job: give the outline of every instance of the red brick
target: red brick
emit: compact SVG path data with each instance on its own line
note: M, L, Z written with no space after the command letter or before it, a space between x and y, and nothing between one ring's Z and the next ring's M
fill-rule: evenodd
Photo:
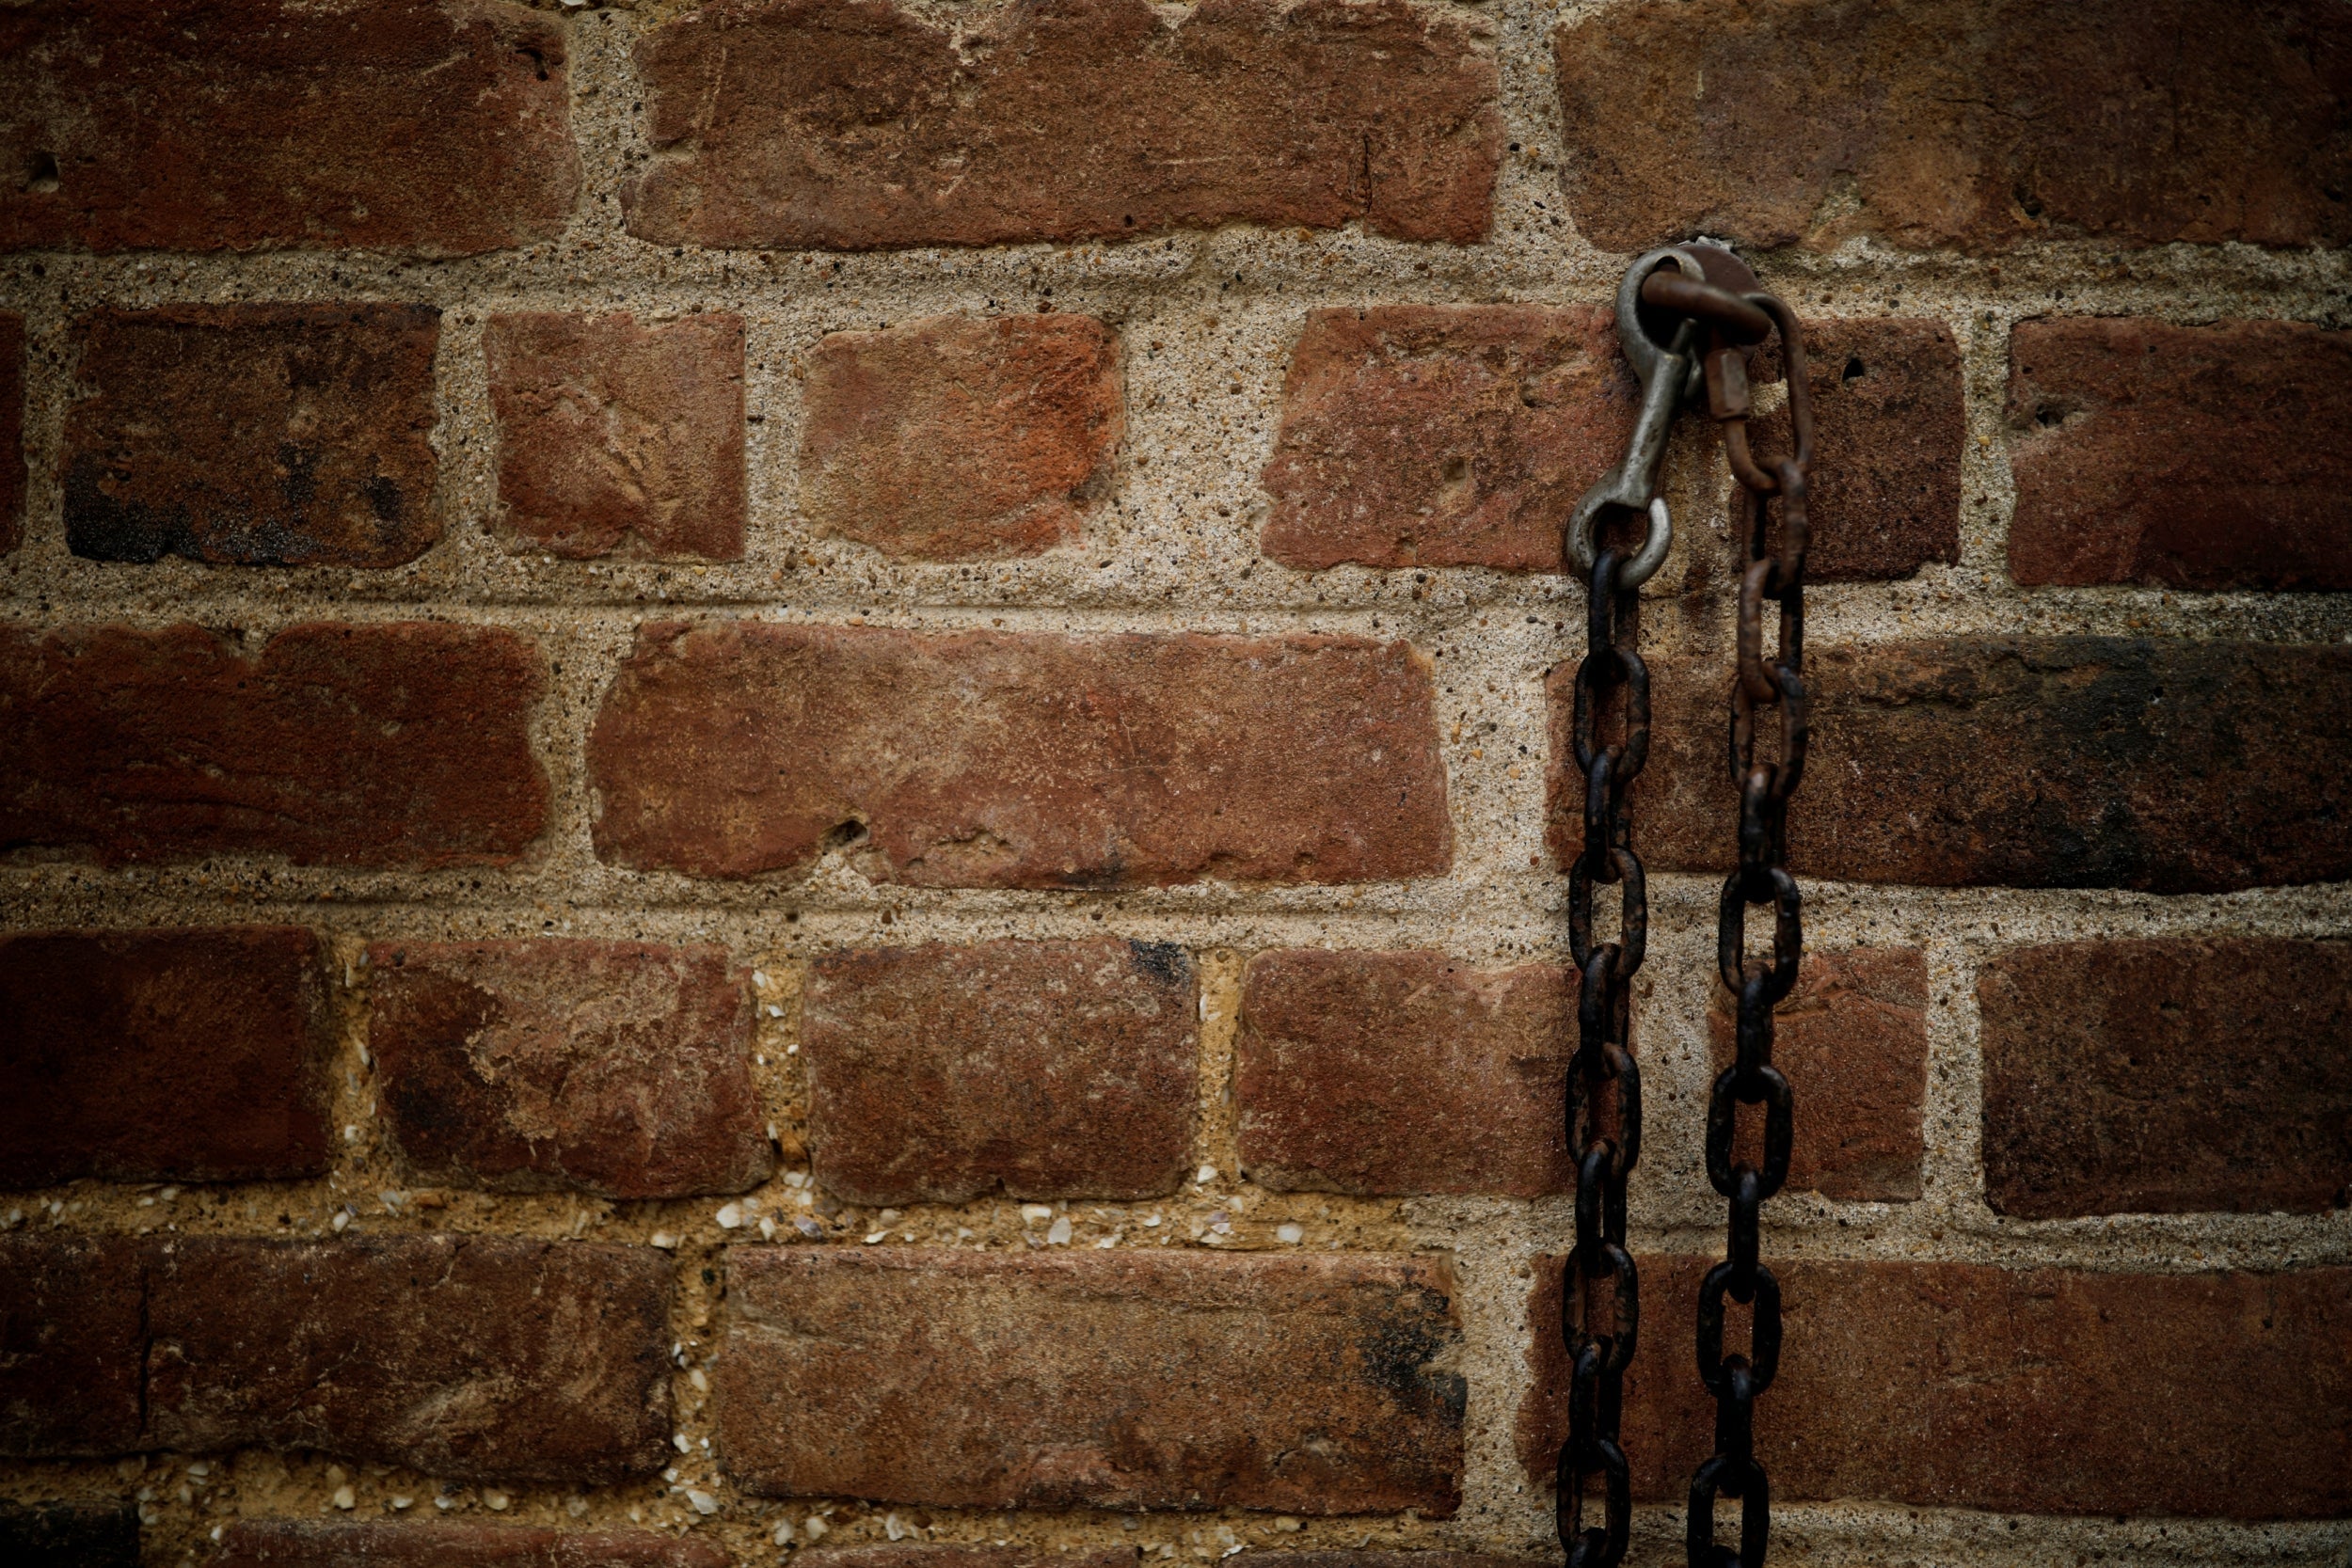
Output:
M95 560L151 562L167 554L221 564L388 566L414 560L440 537L432 433L438 310L428 306L353 305L173 306L147 311L100 310L76 319L72 330L80 382L95 389L68 411L62 477L68 545L75 554Z
M329 1150L328 1059L335 1040L320 940L307 928L251 927L206 929L49 932L0 937L0 1186L40 1186L91 1176L118 1180L280 1180L325 1175Z
M317 1522L272 1519L242 1519L230 1524L208 1568L727 1568L732 1559L715 1544L664 1535L650 1529L562 1530L545 1528L437 1522Z
M624 1200L741 1191L767 1178L773 1164L749 1069L754 1019L747 978L719 948L546 939L542 941L378 943L371 949L371 1033L389 1138L413 1172L425 1181L510 1191L582 1190Z
M1878 580L1908 577L1925 563L1959 561L1960 469L1965 433L1961 358L1950 328L1939 321L1899 318L1833 318L1802 322L1817 438L1807 509L1811 535L1806 575L1814 581ZM1759 420L1753 439L1756 451L1769 453L1788 451L1785 413ZM1756 379L1777 381L1785 374L1776 351L1757 355Z
M841 1496L958 1507L1248 1508L1317 1513L1417 1511L1449 1517L1459 1502L1465 1385L1427 1365L1459 1342L1445 1260L1376 1255L1281 1256L1120 1251L1016 1258L939 1249L755 1248L730 1252L730 1319L712 1395L719 1446L730 1476L754 1496Z
M1788 1185L1839 1199L1907 1201L1920 1196L1928 1048L1925 1019L1928 992L1925 955L1914 947L1819 950L1805 954L1796 988L1776 1010L1773 1061L1792 1086L1797 1119ZM1713 1067L1719 1073L1736 1058L1736 998L1718 983L1708 1021ZM1762 1164L1761 1113L1743 1112L1734 1153L1752 1164Z
M141 1447L143 1322L142 1243L124 1239L35 1233L0 1235L0 1457L31 1458L105 1456Z
M24 1506L0 1500L0 1560L16 1568L139 1568L139 1522L136 1508L131 1504L108 1505L54 1504Z
M834 1548L803 1549L793 1560L803 1568L1135 1568L1136 1558L1134 1547L1052 1550L1044 1547L968 1545L961 1544L877 1544Z
M1249 639L1177 634L1078 638L987 632L940 633L740 623L646 625L608 694L587 746L591 780L602 801L595 831L598 855L614 863L733 877L807 866L828 848L854 844L866 877L924 886L1110 888L1198 880L1331 882L1397 879L1443 873L1452 856L1429 663L1407 644L1321 636Z
M2352 1269L2333 1267L2275 1273L2080 1273L1943 1262L1769 1260L1782 1285L1787 1336L1777 1381L1757 1405L1755 1440L1776 1503L1847 1498L2011 1513L2292 1519L2341 1517L2352 1505ZM1679 1500L1711 1445L1714 1407L1692 1364L1690 1316L1708 1258L1642 1257L1643 1338L1626 1382L1624 1433L1637 1498ZM1520 1419L1521 1456L1533 1480L1548 1484L1565 1415L1568 1369L1559 1345L1557 1259L1539 1259L1529 1311L1534 1379Z
M402 1465L453 1479L596 1484L659 1468L669 1447L668 1258L649 1248L438 1235L294 1243L181 1238L157 1248L148 1303L148 1446L187 1452L260 1446L313 1449L357 1461Z
M25 341L24 317L11 312L0 312L0 555L12 551L22 543L24 526L28 471L24 454Z
M555 236L572 208L580 173L567 125L566 29L547 16L491 0L390 0L354 11L266 0L41 0L8 9L0 24L0 99L13 105L12 123L0 131L0 155L17 175L0 185L0 249L236 250L357 246L464 255Z
M1190 956L1180 947L1107 939L1069 942L1016 942L852 950L820 957L811 968L803 1000L802 1052L809 1080L808 1138L814 1174L827 1190L857 1203L961 1202L1000 1190L1015 1198L1143 1198L1175 1191L1188 1167L1198 1087L1198 989Z
M1566 1064L1577 1044L1575 973L1551 964L1479 971L1436 951L1355 952L1295 949L1258 954L1246 970L1234 1075L1241 1157L1249 1180L1273 1189L1375 1194L1501 1194L1523 1197L1569 1190L1575 1180L1562 1120Z
M626 312L601 315L494 314L485 327L485 346L492 404L499 424L499 515L516 547L582 559L628 553L652 559L733 561L743 556L746 517L745 477L744 329L737 314L706 314L646 326Z
M2017 504L2010 534L2010 570L2019 583L2075 585L2130 582L2189 589L2352 590L2352 460L2341 434L2352 412L2352 334L2287 322L2240 322L2188 327L2127 318L2036 320L2019 324L2012 336L2008 406Z
M2238 241L2271 245L2342 245L2352 232L2340 195L2352 172L2339 108L2352 76L2352 21L2333 0L2095 0L2055 9L2029 0L1699 0L1614 7L1554 31L1570 211L1581 232L1604 250L1635 251L1669 236L1703 231L1758 245L1828 249L1857 234L1904 247L1997 251L2036 237L2089 237L2126 246Z
M538 834L548 816L548 785L531 747L528 724L544 683L538 654L527 639L500 628L418 622L364 626L312 624L283 629L254 652L199 626L146 630L116 626L0 631L0 846L72 850L109 863L248 853L283 855L295 863L423 866L511 863Z
M1312 310L1287 370L1280 432L1262 482L1276 499L1261 545L1271 559L1308 571L1353 562L1381 566L1483 565L1509 570L1560 571L1563 520L1582 492L1622 455L1635 415L1636 388L1619 356L1611 315L1600 308L1399 306Z
M1087 511L1111 488L1110 462L1123 428L1118 339L1095 317L1057 313L975 318L940 317L884 331L831 333L818 342L809 370L799 467L802 509L820 531L870 544L897 559L965 560L1035 554L1079 538Z
M2174 893L2339 880L2352 874L2352 647L2085 637L1894 641L1808 650L1812 747L1802 788L1789 812L1791 863L1801 875L1827 879L1930 885L2101 886ZM1722 658L1653 658L1654 716L1651 761L1633 794L1652 871L1727 870L1736 850L1737 800L1722 752L1730 663ZM1581 778L1561 773L1573 662L1552 671L1552 850L1565 858L1581 840Z
M2011 951L1990 960L1979 976L1984 1066L1983 1120L1987 1197L1996 1212L2033 1218L2119 1212L2327 1211L2352 1203L2352 942L2223 938L2068 942Z
M657 28L638 46L657 162L626 197L631 232L656 244L854 249L1116 237L1239 221L1335 227L1355 221L1396 238L1471 243L1486 235L1502 135L1490 25L1393 0L1313 0L1283 9L1264 0L1222 0L1169 22L1142 0L1047 0L959 25L880 0L752 0L707 7Z

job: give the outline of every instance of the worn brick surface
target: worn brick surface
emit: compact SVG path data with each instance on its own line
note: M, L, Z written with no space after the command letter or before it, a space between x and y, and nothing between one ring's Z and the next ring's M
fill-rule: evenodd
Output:
M711 6L664 25L639 47L657 161L629 195L630 230L657 244L843 248L1115 237L1235 221L1333 227L1355 221L1397 238L1475 242L1486 234L1502 135L1494 103L1498 75L1484 24L1393 0L1314 0L1279 10L1265 0L1219 0L1172 23L1140 0L1054 0L1008 9L961 29L885 0L755 0Z
M1790 1084L1798 1112L1788 1185L1836 1198L1903 1202L1920 1196L1928 1050L1925 1013L1928 998L1926 956L1915 947L1821 949L1806 953L1797 986L1775 1011L1773 1061ZM1737 999L1719 983L1708 1021L1713 1066L1719 1073L1736 1060ZM1762 1164L1762 1114L1750 1108L1742 1111L1734 1156Z
M1984 1067L1983 1125L1987 1197L1996 1211L2029 1218L2129 1212L2324 1211L2352 1202L2352 943L2223 938L2063 942L2001 954L1979 974Z
M1276 561L1309 571L1351 562L1378 565L1482 565L1515 570L1560 570L1563 520L1583 491L1621 456L1633 423L1637 389L1617 351L1613 318L1604 308L1395 306L1311 311L1287 368L1281 430L1261 481L1275 499L1261 546Z
M645 626L594 721L587 762L603 807L594 828L599 856L618 863L735 877L806 866L828 847L853 843L867 877L928 886L1106 888L1215 879L1340 882L1412 878L1444 871L1452 850L1428 663L1407 644L1333 637L1251 639L1177 634L1071 638L1007 633L928 633L740 623Z
M2011 338L2007 412L2018 500L2008 544L2011 575L2026 585L2128 582L2190 589L2352 590L2352 457L2340 435L2352 413L2352 334L2287 322L2235 322L2189 328L2137 318L2032 320L2019 324Z
M0 1186L39 1186L91 1176L120 1180L281 1179L325 1175L328 1160L328 1059L334 1041L321 943L314 932L296 927L249 927L204 929L47 932L0 937Z
M1630 252L1677 235L1703 232L1754 245L1829 248L1858 233L1907 247L1997 251L2036 236L2090 236L2120 245L2239 241L2274 246L2344 243L2352 225L2341 197L2352 170L2352 150L2340 105L2352 73L2352 21L2333 0L2098 0L2055 9L2029 0L1708 0L1678 5L1649 2L1610 8L1554 31L1569 208L1581 230L1603 249Z
M1562 1123L1566 1061L1576 1043L1574 973L1552 964L1482 970L1436 951L1362 952L1289 949L1257 954L1245 972L1234 1079L1241 1157L1250 1180L1276 1189L1375 1194L1481 1193L1528 1196L1570 1190L1575 1178Z
M1263 1568L1524 1568L1528 1559L1504 1555L1445 1551L1390 1551L1367 1549L1323 1549L1288 1551L1275 1550L1252 1554Z
M1124 428L1118 339L1093 316L1056 313L974 318L939 317L887 330L829 333L810 358L799 463L801 506L818 531L873 545L896 558L963 560L1039 553L1079 537L1087 511L1110 489L1110 459Z
M18 1232L0 1236L0 1454L15 1458L100 1456L129 1451L141 1447L144 1243L126 1239Z
M72 325L78 381L90 391L68 411L62 475L68 544L77 556L145 563L168 554L205 562L256 565L322 564L386 567L411 560L435 544L442 530L435 499L434 372L440 315L435 307L351 304L199 306L89 312Z
M2352 873L2352 647L2078 637L1926 640L1812 648L1806 657L1813 741L1802 791L1789 814L1790 862L1801 875L1831 879L1929 885L2105 886L2173 893L2338 880ZM1652 870L1726 870L1736 849L1737 798L1722 760L1729 656L1653 658L1653 752L1633 797ZM1552 671L1552 851L1565 859L1581 840L1581 776L1561 774L1574 664Z
M402 1465L453 1478L596 1484L658 1468L669 1448L668 1258L649 1248L490 1237L435 1235L290 1243L182 1237L157 1249L148 1307L147 1435L154 1447L191 1452L254 1446L314 1449L358 1461Z
M808 1138L814 1174L828 1191L859 1203L961 1202L999 1190L1017 1198L1141 1198L1173 1192L1187 1170L1197 1097L1199 990L1190 956L1181 947L1110 939L860 949L821 956L804 983L801 1040L808 1085Z
M538 312L493 315L485 326L484 346L498 435L499 515L516 547L579 559L628 553L655 559L732 561L743 555L746 519L743 323L735 314L708 313L645 326L627 312L592 315Z
M468 254L554 235L572 207L580 174L567 126L566 30L550 17L493 0L398 0L341 11L273 0L40 0L8 9L0 23L0 100L13 106L0 147L12 177L0 184L0 248L222 250L363 246Z
M1931 562L1954 563L1959 558L1960 476L1965 420L1960 354L1949 325L1938 321L1900 318L1802 319L1815 425L1815 457L1806 509L1810 530L1807 579L1821 582L1900 578ZM1778 412L1756 421L1751 441L1765 454L1789 451L1787 415ZM1757 354L1753 372L1757 382L1781 380L1786 372L1775 348Z
M24 379L25 338L23 315L0 310L0 555L14 550L22 542L24 531L28 471L24 450L25 387Z
M1840 1498L2031 1513L2333 1519L2352 1507L2352 1268L2190 1274L2005 1269L1952 1262L1771 1260L1783 1291L1787 1342L1777 1381L1756 1408L1756 1453L1771 1474L1773 1502ZM1708 1258L1641 1257L1644 1335L1626 1382L1624 1429L1636 1498L1679 1500L1711 1444L1714 1402L1697 1379L1685 1325ZM1520 1455L1532 1477L1548 1484L1566 1409L1567 1367L1559 1347L1557 1259L1538 1259L1528 1316L1534 1378L1519 1418Z
M650 1529L574 1529L445 1522L322 1522L244 1518L230 1525L208 1568L729 1568L730 1556L716 1544L661 1534Z
M132 1506L50 1504L36 1507L0 1501L0 1559L15 1568L139 1568L139 1529L136 1510Z
M184 860L223 853L279 854L298 863L441 865L509 863L541 832L549 786L530 746L528 723L544 679L536 649L506 629L421 623L294 626L254 648L191 624L147 631L113 625L0 631L0 847L38 847L87 855L106 863Z
M1426 1516L1450 1516L1459 1500L1465 1384L1427 1364L1457 1342L1451 1268L1441 1259L1374 1255L1292 1257L1117 1251L1009 1258L952 1249L736 1248L729 1253L729 1324L714 1382L718 1444L730 1475L754 1495L849 1496L949 1506L1236 1507L1315 1513L1419 1510Z
M424 1180L513 1191L577 1189L625 1200L745 1190L769 1175L772 1161L749 1069L754 1020L747 976L718 948L539 939L511 942L378 943L370 950L370 1044L376 1061L386 1129L409 1167Z

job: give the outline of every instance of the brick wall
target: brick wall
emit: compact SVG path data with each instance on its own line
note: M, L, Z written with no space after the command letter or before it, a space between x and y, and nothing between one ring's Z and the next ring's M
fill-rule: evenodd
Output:
M1773 1475L1776 1560L2342 1566L2352 1536L2352 11L2342 1L1237 0L1180 12L1117 0L952 10L875 0L660 4L30 0L0 12L0 1556L32 1562L882 1568L1101 1568L1266 1556L1269 1568L1475 1568L1551 1560L1549 1466L1565 1416L1554 1274L1574 1225L1558 1105L1576 999L1564 951L1565 705L1583 612L1557 525L1630 429L1633 394L1605 312L1629 251L1699 232L1735 240L1805 319L1821 430L1812 621L1816 754L1792 820L1812 953L1781 1030L1799 1120L1790 1194L1768 1211L1789 1338L1756 1438ZM1655 913L1634 1029L1650 1108L1631 1208L1645 1307L1625 1412L1643 1565L1679 1558L1681 1488L1711 1429L1689 1349L1696 1269L1720 1244L1699 1115L1731 1022L1711 976L1715 878L1734 841L1717 751L1733 608L1722 458L1688 420L1665 465L1679 542L1645 599L1658 739L1636 805Z

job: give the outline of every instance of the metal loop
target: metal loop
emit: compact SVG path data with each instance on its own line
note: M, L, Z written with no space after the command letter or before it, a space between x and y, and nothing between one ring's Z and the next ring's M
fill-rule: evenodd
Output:
M1588 1451L1579 1451L1574 1444L1563 1446L1556 1470L1556 1522L1561 1540L1567 1544L1567 1568L1613 1568L1625 1556L1629 1529L1630 1509L1629 1470L1621 1447L1612 1438L1595 1437ZM1581 1527L1584 1480L1597 1468L1604 1481L1603 1526L1594 1530Z
M1763 898L1751 898L1745 872L1737 872L1725 879L1719 899L1718 957L1720 978L1736 994L1744 994L1748 964L1745 954L1745 911L1750 903L1772 902L1775 911L1772 956L1770 967L1770 1001L1777 1005L1793 987L1802 955L1802 896L1793 878L1785 867L1774 864L1756 868L1766 888Z
M1715 1080L1710 1092L1705 1130L1706 1167L1716 1193L1728 1197L1734 1191L1733 1144L1736 1133L1737 1105L1762 1103L1766 1108L1763 1165L1758 1174L1761 1198L1774 1196L1785 1183L1793 1142L1793 1099L1787 1079L1776 1068L1766 1066L1756 1069L1752 1085L1741 1086L1738 1067L1724 1069Z
M1730 1360L1723 1353L1726 1298L1745 1301L1731 1291L1733 1266L1726 1262L1714 1265L1702 1282L1697 1311L1697 1358L1700 1376L1708 1392L1721 1399L1728 1386L1727 1370ZM1759 1265L1755 1272L1750 1353L1745 1359L1753 1380L1754 1393L1759 1397L1775 1382L1783 1335L1781 1290L1771 1269Z
M1646 927L1645 871L1643 863L1630 848L1619 847L1611 850L1611 863L1620 889L1619 939L1613 945L1621 949L1621 959L1612 974L1629 980L1641 966L1645 956ZM1587 968L1596 950L1592 939L1592 891L1594 882L1581 854L1570 865L1570 955L1581 971Z
M1600 1347L1604 1372L1621 1373L1630 1362L1638 1338L1639 1318L1638 1275L1634 1261L1623 1244L1604 1239L1594 1253L1581 1246L1572 1251L1563 1273L1562 1334L1571 1355L1581 1354L1589 1344ZM1613 1281L1613 1323L1609 1335L1593 1334L1584 1325L1591 1285L1605 1276Z
M1769 1480L1762 1466L1751 1460L1736 1465L1733 1456L1720 1454L1701 1464L1691 1484L1686 1527L1686 1556L1690 1568L1762 1568L1769 1544ZM1741 1502L1740 1545L1736 1551L1717 1545L1714 1537L1715 1505L1719 1492L1737 1497Z
M1618 793L1640 773L1647 756L1651 713L1651 685L1646 663L1633 651L1611 647L1592 649L1579 663L1575 676L1571 743L1579 768L1588 774L1600 757L1615 753ZM1603 748L1597 738L1600 673L1604 667L1615 671L1612 687L1625 691L1624 736L1616 747Z

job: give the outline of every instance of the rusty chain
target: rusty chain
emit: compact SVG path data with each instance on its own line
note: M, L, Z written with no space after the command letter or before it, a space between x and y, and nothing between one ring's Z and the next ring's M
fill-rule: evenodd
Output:
M1775 1378L1781 1340L1780 1286L1757 1256L1761 1207L1786 1181L1793 1128L1790 1088L1771 1061L1774 1007L1793 987L1801 957L1801 903L1786 862L1786 804L1803 776L1807 703L1802 674L1806 491L1813 435L1803 343L1793 315L1725 248L1693 244L1650 252L1629 269L1616 301L1618 335L1644 391L1628 455L1581 499L1565 531L1565 554L1589 582L1586 648L1574 682L1573 752L1585 780L1583 845L1569 871L1570 945L1581 974L1579 1046L1567 1070L1566 1133L1577 1157L1576 1243L1562 1275L1562 1332L1572 1368L1568 1436L1557 1459L1556 1521L1570 1568L1615 1568L1625 1555L1630 1514L1629 1474L1619 1438L1623 1380L1639 1335L1638 1274L1626 1242L1626 1187L1641 1145L1639 1071L1629 1042L1630 985L1646 948L1645 888L1624 797L1648 753L1649 682L1638 645L1638 587L1661 564L1671 542L1670 517L1655 492L1657 465L1676 409L1703 393L1739 486L1734 519L1743 551L1730 725L1730 768L1740 794L1739 861L1719 899L1718 969L1738 1002L1737 1057L1710 1088L1704 1144L1709 1181L1729 1203L1728 1256L1705 1277L1697 1308L1700 1377L1718 1402L1714 1450L1692 1476L1686 1526L1688 1568L1761 1568L1769 1542L1769 1479L1753 1453L1753 1404ZM1748 447L1749 363L1756 346L1779 336L1794 451L1764 467ZM1763 1166L1732 1159L1740 1106L1764 1107ZM1747 908L1770 904L1775 914L1771 959L1749 958L1744 948ZM1645 515L1644 541L1629 558L1598 541L1606 518ZM1726 1299L1753 1308L1749 1354L1723 1353ZM1594 890L1621 884L1617 939L1595 942ZM1739 1547L1716 1544L1714 1505L1724 1495L1742 1502ZM1758 751L1756 712L1780 709L1777 754ZM1583 1527L1584 1490L1596 1475L1603 1481L1603 1525ZM1763 647L1762 604L1780 606L1777 645L1769 658ZM1771 549L1771 499L1780 499L1778 550Z

